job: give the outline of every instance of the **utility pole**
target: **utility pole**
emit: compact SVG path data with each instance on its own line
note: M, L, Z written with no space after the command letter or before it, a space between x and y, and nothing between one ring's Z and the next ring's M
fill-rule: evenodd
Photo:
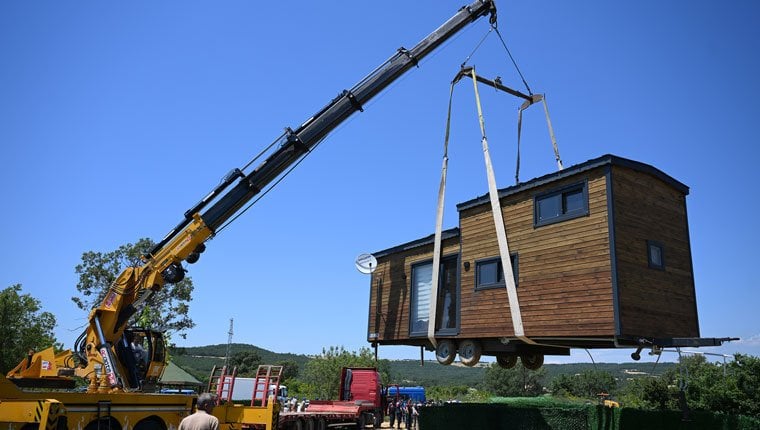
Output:
M229 366L230 357L232 340L233 336L233 321L234 321L231 317L230 322L228 334L228 341L226 350L225 361L225 366Z

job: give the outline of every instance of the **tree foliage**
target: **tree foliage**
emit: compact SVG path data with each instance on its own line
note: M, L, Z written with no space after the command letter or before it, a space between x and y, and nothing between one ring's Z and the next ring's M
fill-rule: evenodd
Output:
M81 263L76 266L75 271L80 277L76 287L79 295L70 298L80 309L88 311L101 303L110 286L127 267L136 267L141 265L141 256L148 252L154 245L152 240L143 237L134 244L128 243L113 251L103 252L90 251L83 253ZM184 338L186 330L193 327L194 323L189 316L189 303L194 287L190 277L186 277L183 281L173 284L168 284L149 298L143 308L131 318L130 324L162 330L177 334Z
M678 367L667 372L659 378L647 378L634 381L627 386L621 399L625 405L637 407L657 409L678 409L679 388L684 388L689 408L693 409L744 415L756 417L760 416L760 358L737 353L732 361L726 363L708 362L703 354L683 357Z
M0 291L0 371L4 374L17 365L27 354L29 350L38 351L53 346L60 349L61 345L57 343L53 332L56 322L54 315L49 312L41 312L41 305L40 301L28 294L21 294L21 285L17 284Z
M578 374L573 375L563 374L559 375L552 380L551 386L551 390L554 395L582 398L596 400L601 393L610 393L614 392L617 386L617 382L612 374L605 371L589 370Z
M514 368L509 369L505 369L494 363L487 368L484 377L484 384L485 388L496 396L513 397L526 397L539 395L543 393L543 387L546 371L544 368L534 371L525 368L522 363L518 363Z
M311 399L336 399L339 394L340 376L342 367L376 367L380 373L382 382L386 385L390 380L389 363L386 359L375 362L374 356L369 348L360 348L358 352L348 352L341 346L332 346L327 349L323 349L321 355L314 358L306 364L302 377L303 386L299 387L301 392Z
M299 366L297 362L293 360L280 360L277 364L284 367L281 376L281 380L284 381L292 380L298 377L299 373Z
M440 401L461 400L469 393L470 387L463 385L448 385L444 386L434 386L427 390L426 395L428 400Z
M243 377L251 377L255 376L259 365L262 364L260 355L254 351L239 351L230 357L230 365L237 368L237 375Z

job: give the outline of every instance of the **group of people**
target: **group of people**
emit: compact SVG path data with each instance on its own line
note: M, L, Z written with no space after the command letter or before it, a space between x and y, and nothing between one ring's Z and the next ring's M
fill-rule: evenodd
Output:
M309 400L304 397L300 403L296 397L292 397L292 398L284 400L283 405L283 412L300 412L305 411L309 404Z
M403 424L406 429L415 429L417 426L417 421L419 414L419 409L422 405L420 403L416 403L410 399L389 399L388 404L387 413L390 419L390 427L393 428L400 429Z

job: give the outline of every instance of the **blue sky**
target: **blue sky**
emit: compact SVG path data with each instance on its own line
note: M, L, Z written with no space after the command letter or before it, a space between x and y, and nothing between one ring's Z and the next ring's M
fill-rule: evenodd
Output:
M144 236L158 240L231 168L240 167L288 127L296 127L344 89L352 86L402 46L409 48L449 18L465 1L391 1L377 2L287 2L287 7L246 1L206 2L0 2L0 189L2 193L0 288L19 283L58 318L57 338L70 347L87 318L71 301L77 280L74 269L84 251L108 251ZM610 153L654 165L692 188L687 198L701 333L705 337L739 336L743 340L703 352L760 354L760 322L757 262L758 158L757 119L760 115L760 4L752 1L718 2L499 1L499 27L533 91L546 94L562 157L567 166ZM235 318L235 342L252 343L274 351L315 354L328 345L366 346L369 279L353 268L354 257L432 234L450 79L488 29L486 20L470 26L353 116L273 191L210 243L200 262L190 268L196 289L190 312L198 326L177 344L189 346L226 342L229 318ZM486 193L487 189L470 82L456 90L445 227L456 226L455 204ZM517 101L481 89L498 186L513 184ZM525 115L521 179L530 179L556 169L542 113L536 106ZM470 61L484 77L500 76L507 86L524 89L497 38L492 33ZM381 348L386 358L418 358L416 347ZM626 361L630 351L591 351L596 361ZM589 361L583 350L564 361Z

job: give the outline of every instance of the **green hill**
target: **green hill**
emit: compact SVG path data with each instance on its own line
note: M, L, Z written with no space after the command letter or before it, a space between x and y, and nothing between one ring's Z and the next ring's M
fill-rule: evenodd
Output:
M171 361L179 366L195 377L202 381L207 382L213 366L223 366L227 349L227 344L217 344L208 346L171 348L170 351ZM298 364L299 369L303 369L310 358L308 356L288 353L278 353L254 346L254 345L234 343L230 345L230 356L233 356L236 352L251 351L256 352L261 358L261 363L272 364L277 364L286 361L292 361Z
M482 383L488 362L472 368L454 364L449 366L443 366L434 361L427 361L421 366L419 360L391 360L390 365L392 382L402 385L447 386L451 385L477 387ZM607 371L623 383L628 379L649 375L658 375L673 367L676 363L654 363L595 363L547 364L542 367L546 370L546 385L550 384L552 379L561 374L577 374L589 370ZM207 381L213 366L222 366L227 349L226 343L206 346L174 348L170 351L172 361L201 381ZM310 357L302 354L278 353L247 344L236 344L230 346L230 355L243 351L254 351L259 354L262 363L275 364L290 360L297 363L300 370L304 369Z

